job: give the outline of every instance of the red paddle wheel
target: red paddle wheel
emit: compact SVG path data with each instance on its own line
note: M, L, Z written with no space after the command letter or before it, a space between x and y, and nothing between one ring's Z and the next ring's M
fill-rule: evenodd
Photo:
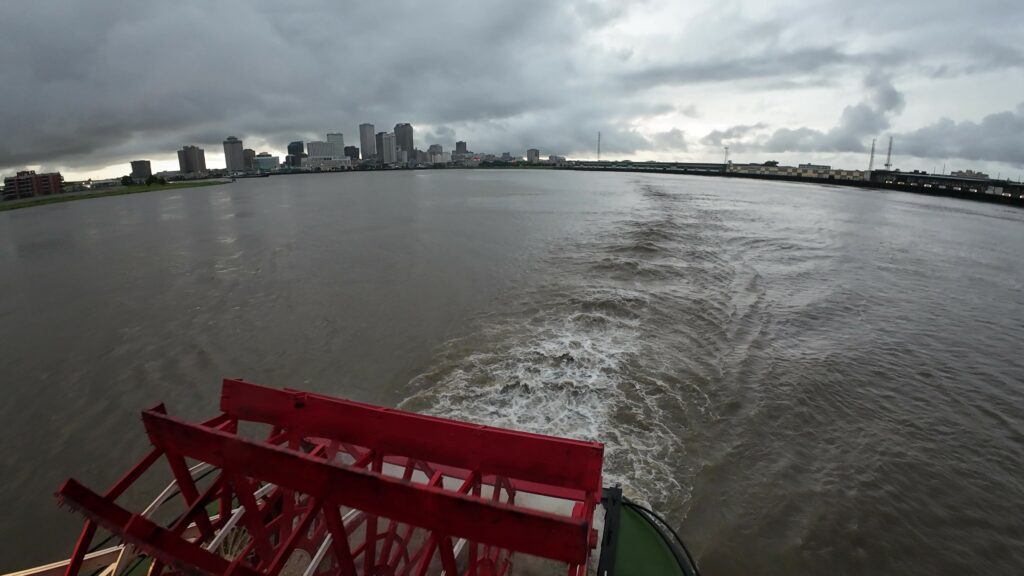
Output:
M98 528L111 532L127 544L116 562L104 570L103 576L122 576L132 558L150 558L149 574L268 575L382 575L431 574L503 575L511 570L514 552L565 563L569 575L584 575L596 537L592 517L601 497L603 445L482 426L388 409L312 393L263 387L236 380L224 380L219 416L198 424L169 416L161 405L142 413L142 420L153 449L105 493L98 493L69 478L58 491L58 498L88 518L64 575L78 576ZM165 460L180 493L176 520L162 524L153 519L155 504L137 513L122 507L116 500L160 460ZM249 432L263 427L262 441Z

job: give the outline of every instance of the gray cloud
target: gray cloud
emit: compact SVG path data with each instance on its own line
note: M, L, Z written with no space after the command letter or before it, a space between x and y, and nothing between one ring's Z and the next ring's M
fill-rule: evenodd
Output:
M701 143L707 146L715 147L719 147L726 144L732 144L738 141L742 143L743 139L750 135L766 128L767 126L764 122L751 125L738 125L730 127L724 130L714 130L701 139Z
M668 131L653 134L650 138L651 145L653 149L677 151L686 151L688 148L684 131L674 128Z
M932 124L910 132L898 134L894 136L899 153L923 158L956 159L1003 162L1018 167L1024 167L1024 101L1013 111L1006 111L985 116L980 122L967 121L959 122L944 118Z
M763 150L770 152L862 152L866 150L865 140L889 128L891 117L903 110L905 103L903 95L895 89L889 79L877 74L870 74L864 82L870 94L866 100L855 105L847 106L843 111L838 125L826 131L822 131L804 127L796 129L781 128L775 131L762 145Z
M327 131L342 131L355 143L358 123L371 122L383 130L404 121L417 126L417 146L467 140L474 151L523 151L527 146L569 156L593 155L600 130L605 153L623 156L694 149L689 122L735 124L698 140L706 147L760 145L767 150L857 151L873 133L886 129L905 104L888 78L923 80L1021 68L1020 48L1008 41L1024 13L1019 3L964 12L959 2L912 0L896 5L878 0L821 7L800 1L786 7L787 17L757 17L744 4L650 2L640 5L601 0L551 4L538 0L430 6L408 0L389 3L345 5L319 0L283 7L268 0L158 3L124 0L0 2L0 63L6 80L0 84L0 172L37 164L82 171L135 158L168 157L184 143L202 145L215 165L224 136L239 135L249 147L281 149L289 140L321 138ZM812 104L801 93L832 86L839 91L844 79L874 70L880 71L865 100L847 108L833 130L782 127L761 143L759 126L771 118L708 117L715 103L710 87L754 97L761 91L790 91L795 111ZM971 124L960 118L920 128L943 133L970 131ZM978 86L979 100L1004 88ZM1017 158L1016 153L993 153L989 158ZM990 113L1007 108L1000 102L984 111ZM876 18L882 6L892 18Z

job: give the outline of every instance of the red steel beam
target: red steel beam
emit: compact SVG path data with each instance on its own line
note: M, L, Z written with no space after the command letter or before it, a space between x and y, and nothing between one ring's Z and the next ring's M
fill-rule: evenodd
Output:
M316 436L349 442L374 449L385 454L396 454L545 484L600 493L603 447L600 443L580 441L476 425L375 406L314 394L270 388L226 378L222 387L221 409L235 418L256 421L298 430L305 436Z
M243 471L248 476L289 488L325 502L359 509L368 514L391 518L437 532L572 564L585 563L589 553L589 519L560 517L555 515L486 501L434 487L411 483L311 457L302 453L254 442L219 431L192 424L152 411L144 411L143 422L153 446L214 465L228 471Z
M197 571L210 575L226 574L230 565L227 560L185 539L139 515L133 514L108 499L90 490L73 479L69 479L62 485L57 494L59 500L77 509L101 527L122 536L124 540L165 564L172 564L186 571ZM240 563L235 569L236 576L258 576L257 571Z

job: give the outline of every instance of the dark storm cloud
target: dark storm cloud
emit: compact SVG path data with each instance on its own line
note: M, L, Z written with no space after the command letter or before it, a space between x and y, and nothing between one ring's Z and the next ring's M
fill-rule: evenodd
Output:
M344 131L350 144L358 141L357 125L368 121L385 131L402 121L417 125L416 144L424 148L435 140L447 148L463 138L477 151L522 153L528 146L564 155L594 155L598 130L606 154L626 155L746 142L758 133L727 135L723 129L688 142L688 121L713 121L701 92L672 92L714 84L744 91L793 89L795 107L800 107L799 89L834 85L839 79L879 70L878 78L938 75L945 77L1003 70L1020 71L1020 49L1012 33L1022 11L1017 4L967 11L954 0L897 3L867 0L854 6L788 6L762 18L742 3L628 3L594 0L571 3L529 1L425 5L413 1L344 4L323 0L284 4L265 1L173 2L35 0L0 3L0 127L0 172L37 164L83 170L136 158L170 155L183 144L199 144L217 159L224 136L239 135L250 146L280 149L290 140L321 138L327 131ZM901 95L890 84L866 87L872 96L847 108L835 129L782 127L763 143L766 148L817 151L858 150L871 132L885 129L902 107ZM754 127L760 119L734 123ZM655 21L630 18L654 14ZM891 18L877 19L882 7Z

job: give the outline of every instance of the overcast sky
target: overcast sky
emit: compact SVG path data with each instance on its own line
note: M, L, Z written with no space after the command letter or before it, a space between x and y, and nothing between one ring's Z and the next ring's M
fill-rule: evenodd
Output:
M230 134L243 138L246 147L282 154L288 141L323 139L326 132L343 131L347 144L358 144L358 124L367 121L390 131L397 122L413 123L417 148L466 140L473 151L524 154L527 147L574 158L594 158L599 130L604 158L721 161L723 146L730 145L732 161L820 162L866 169L871 138L878 138L882 156L889 134L895 137L896 165L902 169L981 168L1016 178L1024 172L1024 1L953 0L751 1L706 0L629 2L336 2L73 0L4 0L0 2L0 173L26 168L59 169L69 178L118 176L127 173L129 159L152 159L155 169L177 169L175 152L183 143L205 147L209 167L224 166L221 141Z

